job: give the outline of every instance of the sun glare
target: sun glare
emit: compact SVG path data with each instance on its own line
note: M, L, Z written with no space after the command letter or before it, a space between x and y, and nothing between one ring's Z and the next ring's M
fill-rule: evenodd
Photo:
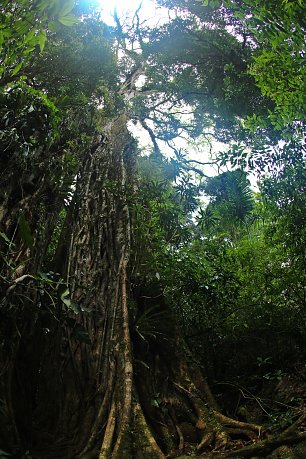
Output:
M155 0L100 0L102 12L103 19L108 23L112 23L114 10L116 10L119 17L123 15L133 15L141 6L141 15L147 17L154 16L156 5Z
M101 0L101 4L103 8L103 9L107 9L111 11L115 9L116 8L117 9L132 10L137 9L141 2L141 0Z

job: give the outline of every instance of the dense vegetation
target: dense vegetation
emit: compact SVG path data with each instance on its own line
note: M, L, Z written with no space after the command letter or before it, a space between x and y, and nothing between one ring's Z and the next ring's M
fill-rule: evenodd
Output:
M127 21L115 15L116 26L105 26L93 2L64 0L5 0L0 7L0 112L1 116L0 207L0 458L85 458L246 457L305 458L305 343L305 148L303 140L305 114L304 1L214 0L158 0L169 12L168 20L150 27L142 19L141 7ZM217 141L224 143L222 149L203 161L193 158L194 148L210 151ZM150 140L149 152L134 139L134 132L146 132ZM250 186L250 174L257 175L257 192ZM207 163L213 164L218 174L208 175Z

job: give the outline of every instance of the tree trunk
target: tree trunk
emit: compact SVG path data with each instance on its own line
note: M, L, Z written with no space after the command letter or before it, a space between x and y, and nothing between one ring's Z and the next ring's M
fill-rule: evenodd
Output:
M40 425L44 425L47 433L53 428L52 423L56 423L57 448L63 438L65 452L63 457L75 457L81 453L80 449L92 449L101 440L101 458L106 457L111 449L117 454L124 444L130 418L132 402L132 382L133 374L127 303L126 274L130 245L130 220L127 195L133 192L135 153L134 141L126 129L126 117L122 115L105 127L105 135L99 144L94 146L86 157L79 173L73 207L68 224L70 235L67 259L63 268L78 315L72 314L66 318L66 327L58 326L55 331L55 339L45 356L45 365L42 370L37 413ZM50 365L50 352L57 363L57 373L53 374L54 369ZM103 441L100 430L104 430ZM44 413L39 410L44 406ZM71 447L66 442L71 440Z
M198 453L208 448L224 449L231 435L243 434L247 440L260 436L260 427L231 420L221 414L205 381L198 370L186 362L187 352L161 295L156 304L145 303L139 298L131 298L127 270L129 259L131 226L130 209L135 195L136 147L126 128L127 118L123 115L108 124L101 142L93 147L86 157L79 173L74 201L67 227L70 237L63 238L69 242L67 259L63 267L77 314L64 315L65 327L60 322L53 326L52 341L47 334L45 352L40 371L40 381L36 404L34 441L35 457L119 459L117 458L157 458L174 457L184 452L187 445L192 445ZM138 318L136 322L129 318L129 307L133 309L138 301Z

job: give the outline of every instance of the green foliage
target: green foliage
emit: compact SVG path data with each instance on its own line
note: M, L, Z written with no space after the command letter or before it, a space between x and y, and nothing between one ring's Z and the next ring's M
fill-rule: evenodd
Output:
M8 0L4 0L1 4L0 9L1 26L0 27L0 86L21 77L20 76L32 60L32 53L38 50L42 52L44 48L47 37L47 32L57 30L59 24L72 25L76 23L77 19L72 13L75 2L74 0L41 0L37 1L29 0L20 0L12 2Z
M42 91L33 88L23 83L14 84L0 92L1 128L1 141L3 146L3 150L8 156L17 155L21 158L25 158L33 153L43 141L48 143L58 135L58 121L59 123L58 111L55 106Z
M300 349L305 338L304 294L301 288L305 281L303 269L303 254L299 253L304 232L297 226L303 222L302 206L304 202L301 185L304 180L304 170L297 151L294 159L292 155L265 178L262 194L250 191L247 174L240 170L223 173L207 181L202 189L211 199L205 209L201 209L196 219L198 226L186 220L189 237L177 243L172 239L166 240L163 228L171 222L173 192L175 185L162 181L163 173L151 159L143 159L142 170L156 178L154 183L145 180L141 189L145 200L146 217L137 222L134 235L139 244L143 236L143 243L139 248L142 258L136 283L159 284L187 339L210 374L215 377L223 366L218 356L220 348L227 357L226 371L239 373L243 371L243 365L248 365L250 376L261 358L263 370L259 379L275 383L286 373L286 367L296 349ZM241 361L232 354L232 346L243 346L238 353ZM289 232L287 225L292 225L296 217L296 233ZM254 354L254 339L260 339L259 351ZM282 335L290 342L290 346L285 345ZM271 368L266 369L267 361L271 359ZM158 204L162 205L163 213L161 218Z
M5 233L1 232L0 231L0 236L6 243L10 244L11 242L10 240Z
M263 177L261 184L262 192L267 201L267 205L277 224L275 225L274 230L270 232L271 240L277 243L283 243L286 251L292 260L299 261L301 267L304 262L304 258L300 248L305 246L306 240L305 230L306 226L305 215L305 182L306 178L305 165L305 147L298 143L292 142L283 146L282 153L282 161L280 165L273 170L270 174Z
M145 89L159 92L164 91L168 102L174 102L172 111L160 105L158 111L152 112L154 125L154 130L159 138L168 140L176 136L181 129L185 129L191 137L200 136L203 132L213 130L215 136L222 141L227 141L233 135L237 135L240 129L238 120L252 114L256 111L266 113L267 107L253 79L247 71L247 66L251 58L251 48L242 44L235 36L227 31L223 25L217 23L215 27L211 27L211 17L196 17L187 13L165 25L148 33L149 42L144 45L144 55L150 64L146 74L146 82ZM153 95L149 98L145 98L142 103L142 113L159 101L158 97ZM187 122L182 122L181 114L188 107L192 114Z
M24 83L20 82L8 86L0 91L0 138L2 146L2 151L0 163L0 203L7 211L19 201L40 185L42 170L46 174L48 169L46 158L42 153L43 149L48 150L59 138L59 111L42 90L35 89ZM21 216L19 220L20 234L28 246L33 246L32 238L28 236L31 232L26 230L26 223ZM24 209L22 211L25 217Z
M189 236L189 227L191 223L191 213L197 206L197 195L199 191L199 187L195 186L188 175L183 173L179 179L179 165L172 160L168 161L154 155L148 158L140 158L139 160L141 179L141 190L140 199L134 208L134 214L135 222L134 227L137 244L156 248L156 253L181 244L188 240ZM172 181L176 178L176 184ZM140 249L140 253L144 249Z
M72 310L73 312L77 313L79 312L77 304L71 299L71 295L68 287L67 287L61 292L60 297L61 301L64 303L67 308Z
M102 22L98 15L92 14L72 27L64 27L51 36L45 49L36 59L28 73L30 78L34 78L47 91L50 97L55 98L57 105L62 109L72 108L82 110L91 104L102 105L105 110L114 103L117 98L114 94L114 101L110 101L110 91L116 87L118 79L115 56L112 46L112 37L110 31Z
M223 320L234 310L239 287L239 281L232 267L231 255L226 252L227 243L218 238L214 241L195 241L191 244L169 255L166 266L164 266L161 275L167 298L175 312L184 331L187 336L196 335L216 330L219 322Z
M249 185L246 173L241 170L223 173L215 177L209 178L204 188L204 193L210 197L210 202L205 211L201 210L197 218L198 225L209 234L225 233L226 237L230 236L231 240L237 239L242 231L247 230L250 219L254 217L252 213L254 205L254 197Z
M162 335L160 323L164 321L169 319L169 315L167 311L161 309L159 305L147 307L142 314L138 314L135 318L132 325L132 331L136 333L141 339L141 340L146 341L154 339L155 340L161 335Z
M283 126L294 121L303 121L305 117L305 66L303 65L304 47L305 23L303 19L303 2L287 0L280 2L275 2L271 0L237 2L229 0L224 2L226 6L233 9L234 14L242 18L243 24L252 35L259 45L254 54L253 62L250 68L250 72L254 77L264 96L268 96L276 104L276 112L270 116L272 123L276 123L276 118Z

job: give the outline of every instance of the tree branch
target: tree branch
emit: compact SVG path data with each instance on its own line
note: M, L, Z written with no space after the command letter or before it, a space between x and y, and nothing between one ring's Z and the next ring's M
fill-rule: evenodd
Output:
M156 137L152 129L149 127L144 119L139 119L140 122L142 126L148 133L150 137L154 147L154 151L157 153L161 153L157 142Z

